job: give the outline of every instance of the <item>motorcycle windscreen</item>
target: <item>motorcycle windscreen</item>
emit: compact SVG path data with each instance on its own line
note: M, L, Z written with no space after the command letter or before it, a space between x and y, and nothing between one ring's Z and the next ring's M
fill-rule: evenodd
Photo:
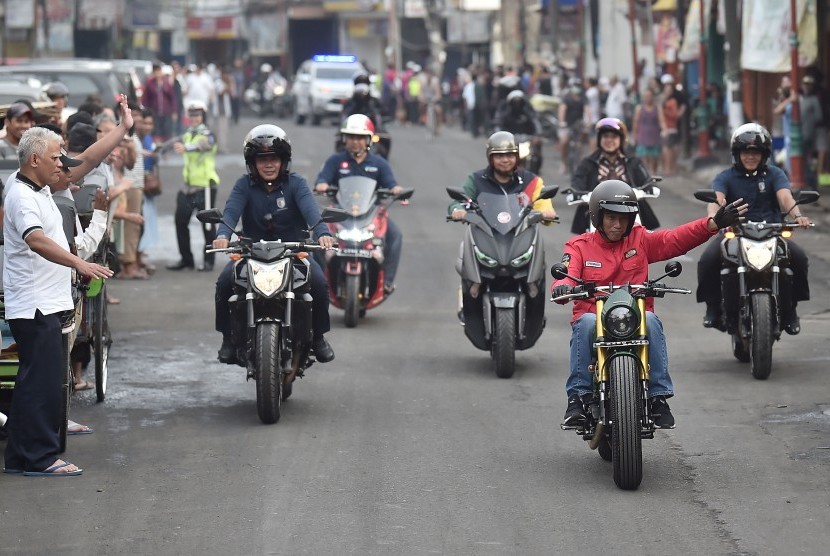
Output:
M490 227L500 234L505 235L517 226L520 222L520 216L523 201L520 196L524 198L524 203L528 202L524 194L497 194L486 192L480 192L477 198L477 202L481 210L481 215Z
M376 180L368 177L360 176L351 176L349 177L341 178L338 183L339 189L336 196L336 201L339 206L347 211L354 217L366 214L374 206L376 199L375 189L376 185Z

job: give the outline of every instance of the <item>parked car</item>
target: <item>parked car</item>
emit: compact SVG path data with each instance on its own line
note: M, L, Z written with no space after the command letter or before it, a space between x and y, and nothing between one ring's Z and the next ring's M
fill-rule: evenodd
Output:
M84 103L89 95L95 95L108 105L114 104L123 92L135 98L135 90L131 88L122 71L117 70L112 62L101 60L73 59L34 59L14 66L0 66L0 81L6 76L20 76L26 78L35 78L44 84L55 81L63 82L70 90L69 105L75 107Z
M302 124L310 117L312 125L318 125L323 118L339 120L343 105L353 92L353 77L360 73L368 73L366 69L354 56L340 55L317 55L301 64L296 74L291 91L295 105L295 114L297 123Z
M25 99L33 102L49 100L43 91L41 82L37 79L31 78L12 76L4 76L0 75L0 105L7 105L19 100Z

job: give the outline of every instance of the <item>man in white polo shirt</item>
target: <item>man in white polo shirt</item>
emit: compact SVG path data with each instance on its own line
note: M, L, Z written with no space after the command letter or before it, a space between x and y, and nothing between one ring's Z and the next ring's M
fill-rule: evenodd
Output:
M7 428L8 440L5 452L5 472L39 476L78 476L83 470L59 458L59 427L61 419L61 395L63 379L63 351L59 313L74 309L71 294L71 268L90 278L111 276L112 272L105 267L84 260L70 253L61 215L55 204L48 186L59 181L61 169L61 136L45 128L31 128L22 135L18 148L19 170L16 179L7 185L4 222L5 256L3 276L6 318L17 343L20 362Z

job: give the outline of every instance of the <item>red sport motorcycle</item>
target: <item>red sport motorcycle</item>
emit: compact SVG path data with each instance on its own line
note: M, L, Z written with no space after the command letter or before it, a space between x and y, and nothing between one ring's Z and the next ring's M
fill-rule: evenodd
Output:
M338 185L331 185L325 194L334 198L336 206L347 211L350 217L343 222L329 223L330 232L338 239L337 250L326 251L323 265L329 286L330 303L345 311L345 325L350 328L357 326L359 318L365 316L366 311L380 305L388 296L384 290L384 249L389 207L396 201L406 201L413 195L414 189L406 189L397 194L388 189L376 189L376 180L368 177L351 176L340 179Z

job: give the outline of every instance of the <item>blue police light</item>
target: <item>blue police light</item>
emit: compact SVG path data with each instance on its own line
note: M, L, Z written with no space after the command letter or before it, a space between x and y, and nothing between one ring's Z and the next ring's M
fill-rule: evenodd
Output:
M357 61L357 57L352 55L329 55L319 54L313 56L312 60L316 62L343 63L353 63Z

